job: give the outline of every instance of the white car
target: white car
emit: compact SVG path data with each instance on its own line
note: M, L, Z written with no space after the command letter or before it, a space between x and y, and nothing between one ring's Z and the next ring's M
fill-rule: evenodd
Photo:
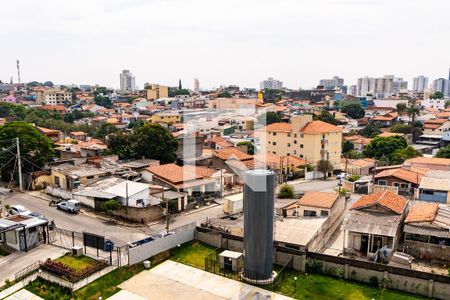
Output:
M336 178L336 179L341 180L347 179L345 178L348 177L348 173L341 173L337 175Z
M57 204L57 208L63 210L73 213L75 213L79 211L80 209L80 202L76 200L66 200L68 201L64 201Z
M30 211L25 207L22 205L12 205L10 211L9 209L9 214L14 215L22 215L27 216L31 214L31 211Z

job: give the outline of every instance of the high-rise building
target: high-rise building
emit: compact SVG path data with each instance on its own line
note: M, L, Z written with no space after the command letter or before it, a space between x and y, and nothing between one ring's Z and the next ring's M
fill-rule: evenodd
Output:
M396 78L394 78L393 83L393 93L397 93L401 91L402 90L407 90L408 86L408 82L402 78L400 77Z
M440 78L433 81L433 91L436 92L442 92L446 97L450 96L449 84L449 80L448 79Z
M121 74L120 75L120 90L123 92L134 92L135 88L135 78L129 70L123 70Z
M319 81L319 85L323 86L326 89L331 89L337 87L343 87L344 83L344 79L337 76L333 76L332 79L322 79Z
M394 75L386 75L383 77L376 78L370 77L363 77L358 79L358 96L365 96L370 93L378 98L383 98L394 94Z
M365 96L370 93L373 93L375 85L375 78L370 78L366 76L366 77L359 78L357 84L357 95L360 96Z
M413 78L413 91L416 92L423 92L428 86L428 77L427 77L420 75L420 76Z
M357 85L351 85L348 90L348 94L353 96L357 96L358 94L358 92Z
M194 80L194 92L195 94L199 94L200 93L200 89L199 80L200 79L196 78Z
M260 88L261 90L266 89L281 89L283 88L283 84L282 82L271 77L269 77L269 78L260 82Z

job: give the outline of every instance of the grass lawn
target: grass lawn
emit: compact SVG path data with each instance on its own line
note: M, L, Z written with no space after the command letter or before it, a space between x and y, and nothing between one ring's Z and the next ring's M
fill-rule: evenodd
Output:
M130 267L124 267L117 269L98 279L90 284L70 295L70 290L69 292L63 288L55 284L38 279L25 287L27 290L44 299L49 300L87 299L97 300L100 296L105 299L120 291L119 284L127 280L143 270L144 270L143 264L137 264Z
M10 254L10 253L6 251L1 248L0 249L0 256L6 256Z
M67 254L65 255L54 260L62 263L64 263L63 264L76 270L76 271L80 271L97 262L93 259L89 257L85 256L80 256L78 257Z
M368 285L352 282L342 280L328 276L317 274L312 274L306 275L293 270L288 270L284 281L282 282L277 291L278 292L297 299L315 299L320 300L325 299L361 300L372 299L395 300L407 300L426 299L426 298L410 294L407 294L391 290L381 290ZM297 284L295 284L294 277L297 277Z
M194 242L190 243L184 244L177 248L172 251L172 256L170 259L173 261L182 263L197 268L204 270L206 256L214 251L215 247L199 242Z
M286 270L286 277L276 291L276 292L298 299L311 299L324 300L322 299L363 300L379 299L388 300L408 300L425 299L427 298L390 290L381 290L365 284L341 280L333 277L318 274L306 275L294 270ZM204 260L207 255L214 251L214 247L198 242L194 242L183 245L179 248L173 251L172 260L204 270ZM280 266L274 266L275 270L280 271ZM297 277L297 284L296 289L294 277Z

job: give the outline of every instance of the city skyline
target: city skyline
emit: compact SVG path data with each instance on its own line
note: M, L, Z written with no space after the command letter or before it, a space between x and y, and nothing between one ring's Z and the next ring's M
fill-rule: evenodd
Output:
M431 80L446 76L450 61L446 54L450 41L446 40L446 16L450 3L438 0L423 5L423 1L398 1L392 2L381 0L355 1L318 1L314 2L284 1L275 5L268 1L247 1L236 8L231 2L185 1L102 1L69 3L62 6L55 1L22 1L21 5L15 2L3 3L3 11L7 12L0 21L3 28L12 28L2 33L4 41L15 40L3 49L0 58L0 80L9 82L11 75L17 83L16 59L21 60L21 82L50 80L63 84L97 84L119 88L118 74L123 69L131 69L136 79L136 85L142 88L145 82L176 86L180 77L185 87L194 88L194 77L201 80L201 88L211 88L226 84L257 88L261 80L268 77L278 78L288 88L310 88L317 85L319 80L337 75L345 79L346 85L356 84L358 78L366 76L379 77L389 74L402 77L412 85L413 78L423 74ZM389 34L393 29L402 31L402 35ZM421 45L434 45L427 49ZM245 71L236 72L238 66Z

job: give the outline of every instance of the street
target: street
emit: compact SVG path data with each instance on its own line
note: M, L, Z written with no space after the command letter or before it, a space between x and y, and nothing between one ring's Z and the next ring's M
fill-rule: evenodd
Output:
M325 181L323 180L314 180L303 182L305 181L295 182L297 181L289 182L287 183L293 186L296 193L310 191L329 191L333 190L337 186L338 180L334 179L329 179Z

